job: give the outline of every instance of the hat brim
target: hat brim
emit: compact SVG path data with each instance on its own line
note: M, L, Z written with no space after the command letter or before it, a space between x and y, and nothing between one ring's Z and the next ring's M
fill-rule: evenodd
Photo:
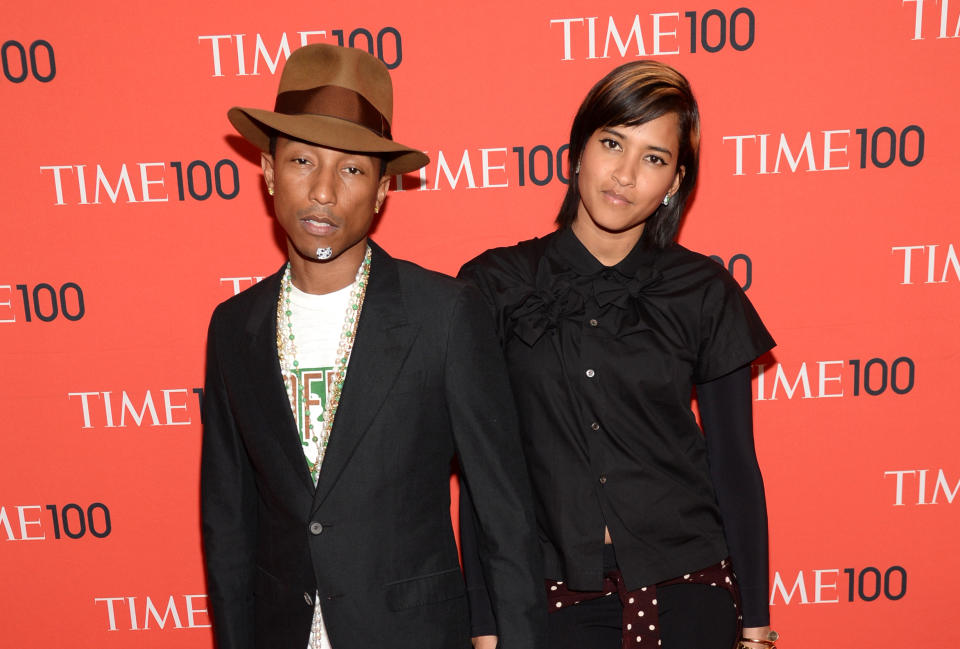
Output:
M260 109L233 107L228 112L228 118L237 131L262 151L269 152L269 139L274 132L319 145L339 149L380 155L386 159L386 174L395 175L414 171L428 164L430 158L422 152L378 135L369 129L353 122L331 116L306 114L290 115Z

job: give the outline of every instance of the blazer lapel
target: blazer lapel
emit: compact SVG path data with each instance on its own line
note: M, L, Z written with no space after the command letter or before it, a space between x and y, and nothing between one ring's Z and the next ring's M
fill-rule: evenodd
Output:
M257 386L254 392L261 406L265 421L271 426L268 432L273 435L302 483L312 497L314 493L314 486L305 457L281 373L276 344L276 308L284 267L278 272L263 280L264 288L251 310L246 327L246 332L250 337L250 378Z
M373 252L370 279L339 405L323 463L321 467L314 503L314 510L320 507L362 438L367 432L394 384L415 339L418 327L408 322L403 304L396 261L371 241Z

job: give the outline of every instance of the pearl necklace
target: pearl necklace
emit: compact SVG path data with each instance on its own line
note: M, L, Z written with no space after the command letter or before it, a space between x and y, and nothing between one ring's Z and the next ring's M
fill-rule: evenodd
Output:
M309 437L317 446L317 460L313 463L307 460L314 483L318 480L319 472L328 444L346 375L369 278L371 262L371 249L369 244L350 291L350 301L346 311L336 354L332 392L328 392L328 400L322 421L322 429L319 435L315 434L309 405L305 405L304 416ZM283 378L292 409L296 418L296 395L294 391L293 375L299 368L292 318L290 295L293 290L290 265L288 261L281 283L281 290L277 305L277 350Z

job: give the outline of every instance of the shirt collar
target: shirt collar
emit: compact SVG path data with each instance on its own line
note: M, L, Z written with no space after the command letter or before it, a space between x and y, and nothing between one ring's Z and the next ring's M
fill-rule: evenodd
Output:
M611 267L605 266L588 251L568 226L558 231L554 243L551 247L552 257L581 275L594 275L606 270L614 270L626 277L636 277L642 269L651 269L658 254L659 250L647 246L643 241L639 240L623 260Z

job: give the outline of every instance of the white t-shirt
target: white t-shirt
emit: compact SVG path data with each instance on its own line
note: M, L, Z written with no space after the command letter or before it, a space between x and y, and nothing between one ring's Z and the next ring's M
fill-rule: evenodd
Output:
M317 442L323 431L323 416L329 397L333 391L331 385L336 364L336 354L343 328L346 311L350 304L352 284L342 289L325 295L308 294L293 286L289 296L298 367L293 371L294 394L293 407L301 442L306 457L311 467L317 460L319 449ZM319 599L315 594L314 617L307 649L332 649L322 616ZM307 406L313 425L313 431L309 431L306 415Z
M297 421L301 444L311 466L316 462L318 454L317 438L322 434L324 413L329 395L333 393L330 387L336 365L336 353L343 327L345 314L350 302L351 285L329 294L317 295L305 293L294 286L290 294L290 304L298 366L293 375L295 393L294 414ZM314 428L311 435L306 420L306 410L308 406Z

